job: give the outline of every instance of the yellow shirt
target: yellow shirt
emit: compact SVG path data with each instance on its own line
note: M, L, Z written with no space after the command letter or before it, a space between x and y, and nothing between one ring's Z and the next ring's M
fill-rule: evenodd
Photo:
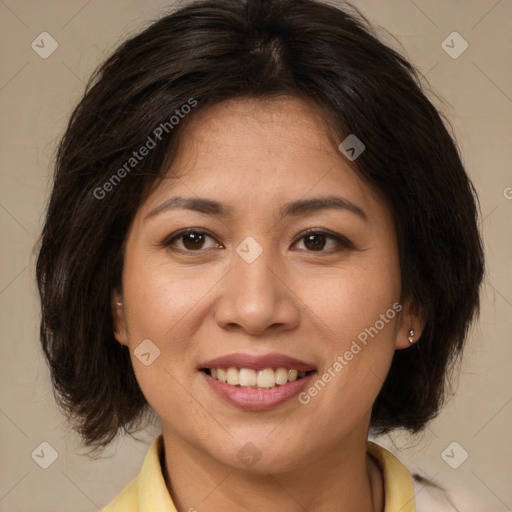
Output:
M104 508L101 512L177 512L166 486L160 462L163 448L162 434L153 441L148 451L139 474L127 485L119 495ZM367 445L367 451L377 462L383 472L385 492L385 512L415 512L415 503L412 478L405 466L390 452L384 448L368 440Z

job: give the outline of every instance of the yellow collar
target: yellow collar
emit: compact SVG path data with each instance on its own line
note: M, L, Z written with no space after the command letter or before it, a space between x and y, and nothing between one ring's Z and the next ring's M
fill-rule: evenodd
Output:
M102 512L177 512L166 486L162 472L161 459L163 455L163 438L161 434L152 443L145 458L140 472ZM415 503L412 478L406 468L391 452L371 441L367 441L367 451L376 461L382 470L385 492L385 512L415 512ZM193 511L193 504L190 505Z

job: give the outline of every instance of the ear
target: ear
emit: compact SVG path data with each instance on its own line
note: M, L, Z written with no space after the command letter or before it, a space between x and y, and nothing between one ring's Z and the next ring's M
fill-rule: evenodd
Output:
M403 305L398 322L396 340L396 348L397 350L409 348L415 343L416 343L422 334L425 326L426 320L424 312L414 307L408 302ZM411 329L413 332L413 339L415 340L412 344L409 340Z
M112 294L111 305L112 314L114 329L113 335L119 343L123 345L128 346L128 339L126 325L125 313L123 295L119 290L115 290Z

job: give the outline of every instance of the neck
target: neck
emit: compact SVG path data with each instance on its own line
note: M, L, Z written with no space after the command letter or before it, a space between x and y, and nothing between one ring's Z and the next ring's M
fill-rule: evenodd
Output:
M164 475L167 487L178 511L183 512L195 511L208 512L243 509L248 511L275 510L282 512L331 512L335 511L352 512L382 512L384 508L383 479L378 465L366 452L366 436L357 436L358 443L351 439L334 449L330 448L323 453L304 461L303 465L276 472L270 470L257 472L252 469L241 470L215 460L204 451L189 444L164 427Z

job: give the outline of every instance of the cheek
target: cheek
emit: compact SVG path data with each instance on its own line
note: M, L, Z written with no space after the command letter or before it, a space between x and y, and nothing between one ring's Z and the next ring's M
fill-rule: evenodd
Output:
M154 339L155 343L165 344L166 349L174 350L180 347L179 339L184 324L183 320L195 309L204 297L205 291L212 287L215 281L212 277L197 271L187 273L187 269L179 268L162 261L162 257L158 258L135 252L125 263L124 293L128 309L127 313L130 336L133 341L142 336ZM173 344L167 343L172 339Z
M398 317L401 307L398 301L400 296L400 275L396 264L382 259L367 265L340 272L326 279L307 294L307 307L312 310L317 321L317 328L322 330L323 337L318 341L325 365L302 399L303 404L309 403L315 407L320 421L327 421L335 415L348 425L354 423L368 411L381 388L388 372L395 349L395 339Z
M141 389L152 406L158 408L152 401L159 399L159 394L168 395L166 399L172 399L179 384L174 380L183 381L182 376L189 371L194 359L190 341L194 335L193 329L199 324L186 321L205 295L205 279L184 279L179 277L179 270L168 265L153 261L151 257L141 251L132 250L125 260L123 280L123 293L125 301L128 340L133 367ZM148 346L143 353L150 353L149 357L139 359L143 340L151 340L143 342ZM169 392L162 393L166 388Z
M189 317L193 315L205 293L205 279L188 279L183 277L176 268L153 261L141 252L133 251L125 261L123 287L126 309L128 339L132 364L137 381L147 401L159 417L173 423L173 418L185 418L193 411L197 421L200 422L201 414L184 385L195 361L193 339L200 322L190 322ZM151 341L144 353L150 353L149 357L139 359L141 352L138 348L143 340Z
M361 333L378 323L377 328L386 337L393 332L397 310L392 305L400 299L400 273L397 265L377 259L369 265L360 265L330 273L321 278L317 277L312 281L302 283L302 299L309 309L315 313L314 318L320 319L319 325L322 330L331 334L326 339L334 349L341 350ZM381 321L381 315L386 317Z

